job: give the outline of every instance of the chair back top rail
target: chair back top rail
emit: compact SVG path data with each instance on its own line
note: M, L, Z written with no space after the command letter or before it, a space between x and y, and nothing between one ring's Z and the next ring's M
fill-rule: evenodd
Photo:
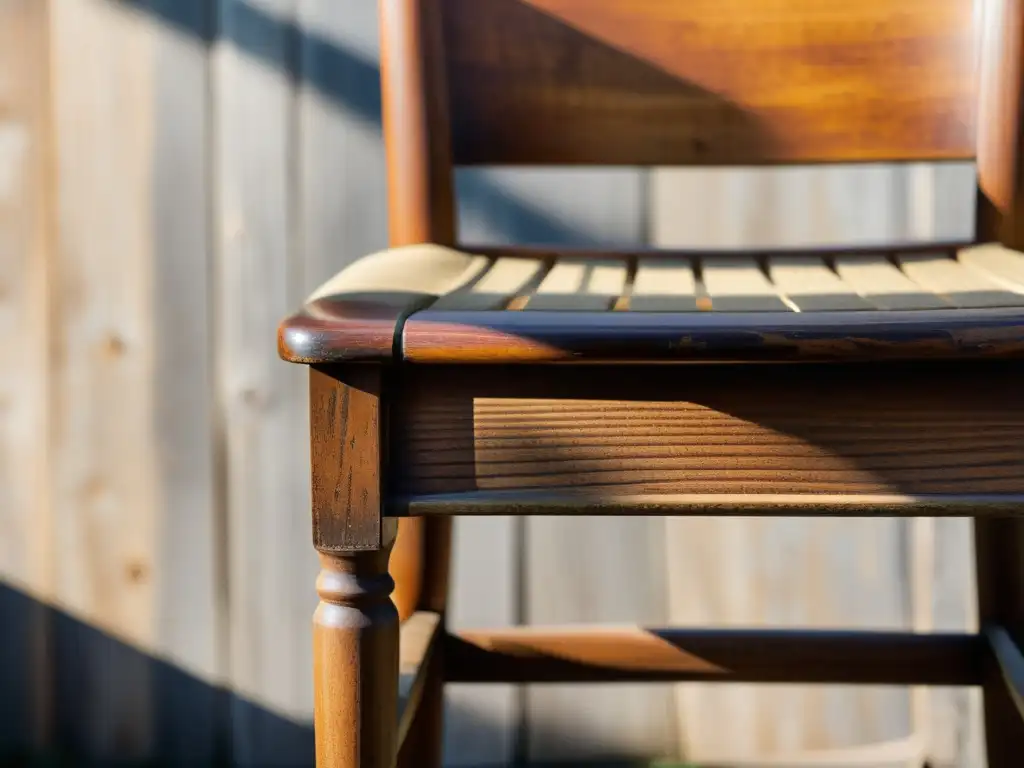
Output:
M455 235L450 171L454 165L559 164L620 165L759 165L832 162L955 160L977 158L979 166L979 239L1022 245L1018 209L1023 0L662 0L381 0L384 125L388 156L392 245L429 241L451 246Z
M699 165L969 158L974 155L975 77L973 3L967 0L680 0L441 0L455 163L467 164L556 164Z

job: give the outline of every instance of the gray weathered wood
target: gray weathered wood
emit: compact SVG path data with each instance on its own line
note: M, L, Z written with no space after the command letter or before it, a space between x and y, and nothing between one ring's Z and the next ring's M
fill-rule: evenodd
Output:
M157 12L157 3L139 3L137 8L103 0L70 0L50 4L55 214L52 321L55 357L51 402L62 429L53 431L51 496L60 521L53 528L55 591L61 606L84 624L62 617L55 624L54 702L76 709L56 713L69 730L61 736L64 747L84 760L160 760L181 765L214 758L219 725L220 633L216 555L219 527L215 511L208 297L207 72L201 27L187 32L187 23L205 18L199 0L176 4L178 23L186 23L185 34Z
M312 709L310 620L316 601L309 519L309 489L305 370L279 364L266 340L274 338L277 322L300 302L305 292L296 248L298 199L296 195L298 132L294 83L296 43L305 43L297 34L294 0L269 0L257 3L217 0L218 24L222 38L213 53L212 93L216 102L214 134L215 230L218 346L216 350L218 397L224 431L228 551L230 677L235 695L231 725L234 762L241 765L297 765L312 759L312 731L292 724L310 722Z

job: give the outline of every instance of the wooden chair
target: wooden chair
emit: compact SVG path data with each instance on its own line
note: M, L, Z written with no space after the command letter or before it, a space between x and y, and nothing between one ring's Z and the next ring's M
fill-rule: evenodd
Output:
M1023 0L942 0L381 0L384 129L387 148L391 250L365 257L341 272L280 327L280 355L310 367L313 538L323 562L314 630L316 746L320 768L439 766L442 682L679 680L983 686L989 766L1011 768L1024 764L1024 522L1024 254L1021 134ZM444 621L452 515L971 515L975 526L981 633L928 635L880 632L505 629L452 635ZM863 251L729 253L661 252L627 253L468 247L456 239L452 166L482 164L757 164L964 159L978 161L977 242Z

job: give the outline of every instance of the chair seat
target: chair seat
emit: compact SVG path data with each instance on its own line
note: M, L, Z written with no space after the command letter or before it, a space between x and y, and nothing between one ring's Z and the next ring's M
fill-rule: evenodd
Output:
M279 351L285 359L309 364L394 359L416 362L477 363L481 362L628 361L887 359L1020 356L1024 351L1024 254L991 244L953 250L821 254L809 253L696 256L665 254L611 256L491 250L485 255L425 244L387 250L359 259L318 289L299 312L281 324Z

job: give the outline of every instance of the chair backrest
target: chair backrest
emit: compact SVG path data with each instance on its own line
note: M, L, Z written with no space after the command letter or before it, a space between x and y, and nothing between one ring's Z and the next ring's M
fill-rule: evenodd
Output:
M393 233L399 242L452 240L450 172L452 165L562 164L707 165L977 159L979 167L979 238L1020 244L1013 225L1018 204L1023 0L384 0L382 6L384 109L392 194Z

